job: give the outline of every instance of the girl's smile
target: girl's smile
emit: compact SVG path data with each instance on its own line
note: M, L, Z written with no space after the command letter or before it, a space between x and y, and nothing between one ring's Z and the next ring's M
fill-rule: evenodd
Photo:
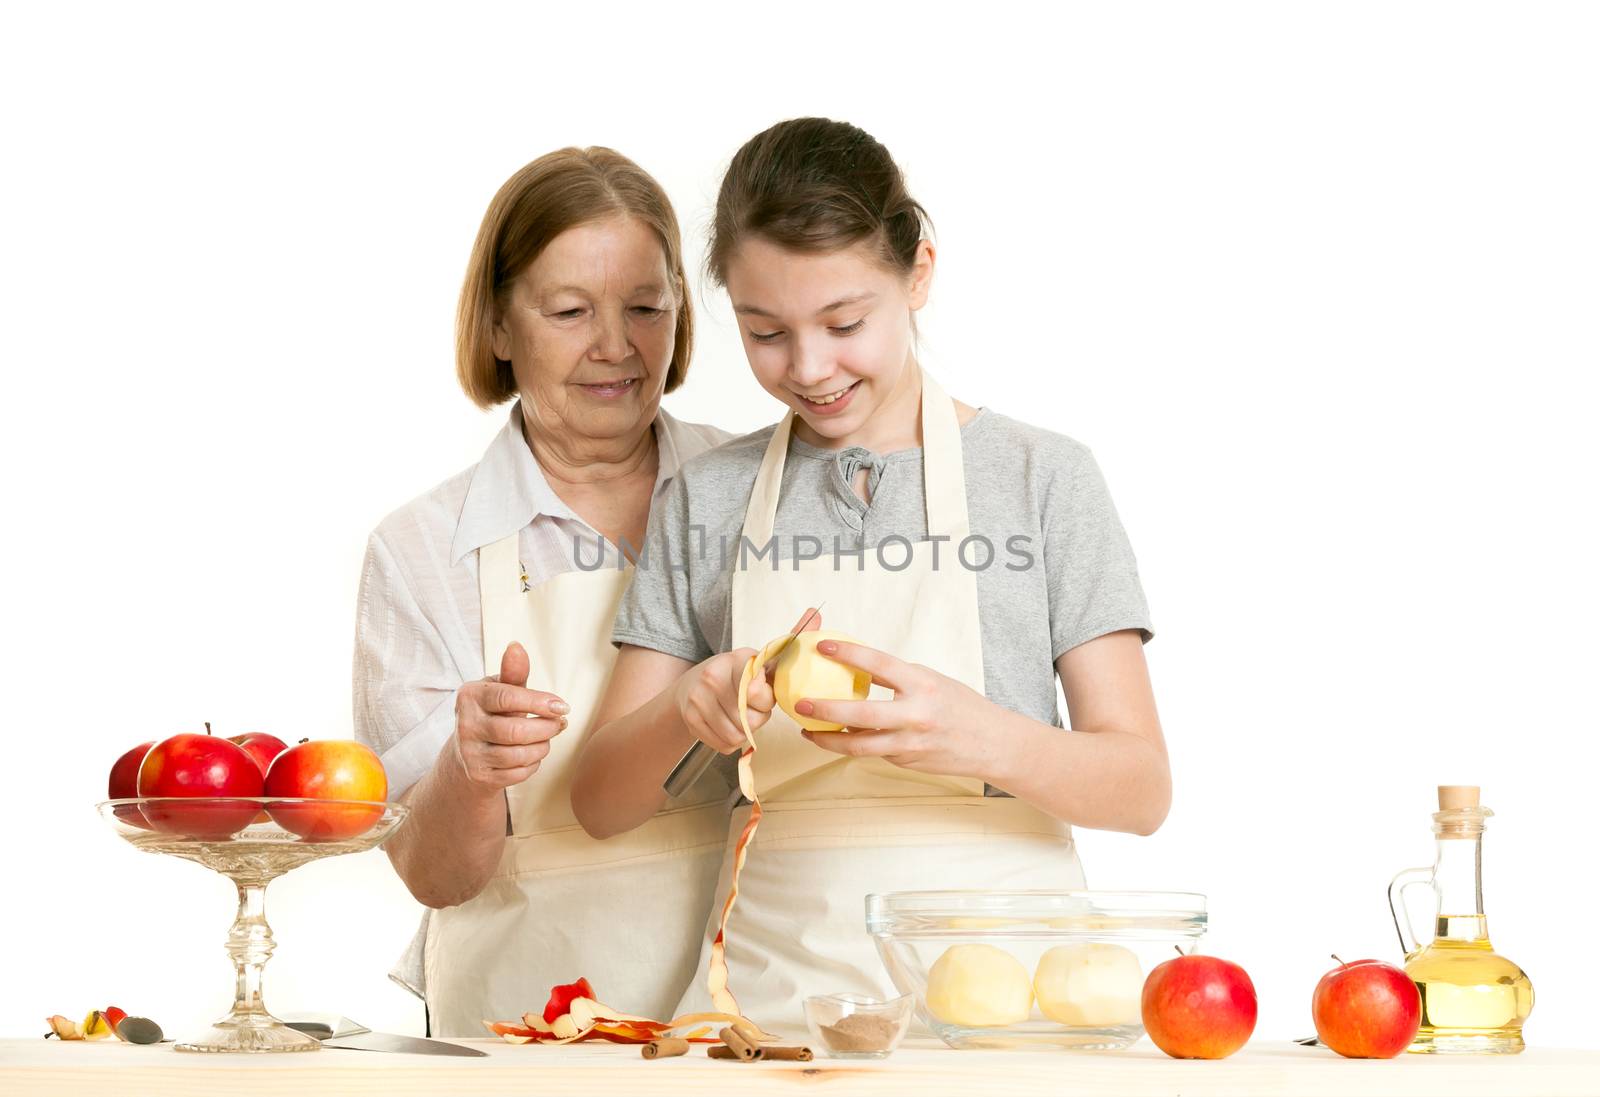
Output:
M848 406L860 382L856 381L844 388L834 392L815 397L796 393L810 407L810 414L828 416L842 413Z

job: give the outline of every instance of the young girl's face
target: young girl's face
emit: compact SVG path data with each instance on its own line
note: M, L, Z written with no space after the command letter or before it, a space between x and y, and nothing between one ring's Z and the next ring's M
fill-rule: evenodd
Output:
M886 266L866 242L828 253L799 253L756 237L743 241L727 263L726 280L752 372L765 390L794 411L824 444L849 445L879 411L909 406L914 417L919 386L913 355L912 314L926 302L933 269L933 248L924 241L909 276Z

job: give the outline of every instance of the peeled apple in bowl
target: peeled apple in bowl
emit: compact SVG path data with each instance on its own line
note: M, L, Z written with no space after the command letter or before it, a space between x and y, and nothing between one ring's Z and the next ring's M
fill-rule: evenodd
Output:
M1041 1010L1048 1019L1071 1026L1101 1026L1139 1024L1141 1017L1141 996L1144 978L1137 956L1125 947L1109 943L1083 943L1053 947L1044 953L1035 972L1033 988Z
M1028 971L1016 958L995 946L984 944L963 944L949 947L930 968L926 996L927 1009L935 1018L949 1024L976 1027L1003 1026L1027 1020L1031 1012L1033 987Z
M870 675L819 653L816 645L823 640L854 642L851 637L837 631L815 630L798 634L788 644L780 656L775 670L773 687L777 705L803 728L814 731L841 731L844 725L797 714L794 705L801 699L824 700L865 700L872 684Z

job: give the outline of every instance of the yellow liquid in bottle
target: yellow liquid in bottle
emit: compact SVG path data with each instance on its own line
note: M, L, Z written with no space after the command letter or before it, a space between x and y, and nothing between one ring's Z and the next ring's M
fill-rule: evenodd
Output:
M1405 963L1405 971L1417 987L1422 1001L1422 1025L1409 1051L1417 1053L1518 1053L1524 1048L1521 1029L1533 1006L1532 982L1518 966L1493 951L1481 916L1439 916L1436 939Z

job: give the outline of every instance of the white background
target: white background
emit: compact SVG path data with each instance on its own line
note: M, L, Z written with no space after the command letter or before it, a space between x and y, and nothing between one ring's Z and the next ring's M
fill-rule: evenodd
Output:
M939 273L922 325L931 361L954 394L1082 439L1096 451L1137 551L1159 636L1148 649L1176 774L1172 814L1156 836L1079 835L1093 886L1204 891L1213 923L1205 948L1246 966L1261 995L1260 1041L1310 1032L1309 997L1330 956L1399 958L1384 891L1396 870L1431 860L1434 784L1481 782L1489 807L1485 900L1496 945L1530 971L1539 998L1527 1032L1533 1044L1600 1047L1594 1028L1595 788L1595 381L1600 358L1600 15L1592 4L1116 4L1047 15L1030 5L790 5L770 19L736 6L521 5L416 15L376 6L11 8L0 26L0 96L6 104L0 184L5 754L0 1035L37 1035L46 1016L116 1003L183 1033L225 1009L230 886L194 865L135 853L94 814L111 760L137 741L200 729L348 736L354 598L364 539L382 515L476 460L502 420L470 406L452 380L452 308L485 203L517 166L561 144L611 144L656 174L674 199L697 261L720 170L743 139L783 117L819 113L857 122L888 144L938 225ZM415 924L409 900L377 853L313 865L274 884L268 907L281 950L267 970L272 1008L339 1010L375 1027L420 1032L421 1008L384 978ZM776 417L746 369L724 297L706 292L691 382L667 403L676 414L743 432Z

